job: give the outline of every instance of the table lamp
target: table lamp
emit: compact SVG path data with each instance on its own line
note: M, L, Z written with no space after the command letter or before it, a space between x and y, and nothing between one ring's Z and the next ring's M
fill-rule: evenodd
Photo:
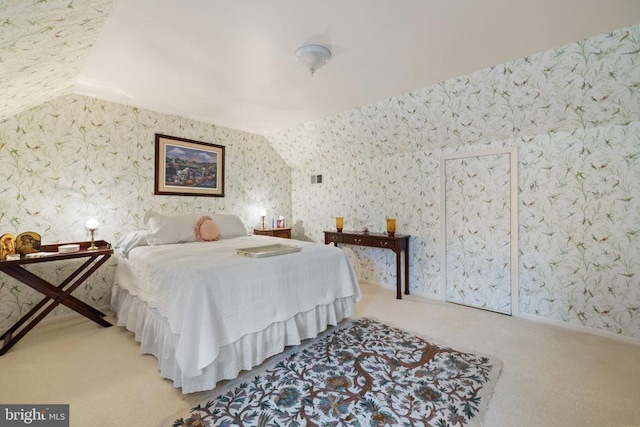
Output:
M87 249L90 250L97 250L98 248L95 244L95 232L99 226L99 223L97 219L93 218L89 218L86 222L85 227L90 231L91 239L91 246Z

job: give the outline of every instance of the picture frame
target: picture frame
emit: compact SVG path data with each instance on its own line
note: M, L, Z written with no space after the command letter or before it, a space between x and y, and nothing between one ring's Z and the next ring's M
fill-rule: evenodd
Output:
M6 259L7 255L12 255L16 253L16 237L11 233L4 233L0 238L0 260Z
M40 251L41 247L41 243L42 239L40 234L36 232L32 231L26 231L28 232L23 232L17 235L15 239L15 252L23 256L32 253L36 253Z
M220 145L160 134L155 134L155 195L205 196L210 197L224 197L224 161L225 147Z

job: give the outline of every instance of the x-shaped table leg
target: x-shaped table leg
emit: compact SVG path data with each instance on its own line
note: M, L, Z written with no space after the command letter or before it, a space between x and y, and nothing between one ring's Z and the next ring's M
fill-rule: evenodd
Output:
M103 255L99 257L91 257L73 272L59 285L55 286L19 265L7 266L2 266L1 270L10 276L42 293L46 296L0 337L5 342L0 351L0 356L4 354L54 309L60 304L64 305L104 327L113 326L108 322L104 320L105 314L72 296L71 293L76 289L102 265L108 260L109 255ZM36 317L31 319L39 310L40 312ZM12 335L19 330L18 334ZM82 275L76 279L83 271Z

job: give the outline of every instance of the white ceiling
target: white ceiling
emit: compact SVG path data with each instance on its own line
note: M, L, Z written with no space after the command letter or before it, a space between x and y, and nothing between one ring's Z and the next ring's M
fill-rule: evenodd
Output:
M640 1L634 0L328 0L321 1L300 0L117 0L75 83L73 92L260 134L270 134L293 126L488 67L640 22ZM294 50L305 44L322 44L332 51L332 60L313 77L294 61Z

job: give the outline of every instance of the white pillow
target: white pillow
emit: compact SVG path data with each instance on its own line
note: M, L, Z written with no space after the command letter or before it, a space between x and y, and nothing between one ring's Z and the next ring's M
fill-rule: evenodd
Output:
M201 215L197 214L186 214L170 216L165 216L153 211L148 211L144 218L144 222L148 229L147 238L148 245L157 245L177 243L193 242L196 240L195 233L195 225Z
M249 235L243 223L237 216L229 214L222 214L216 213L211 215L214 222L218 225L220 233L220 238L225 239Z
M125 234L119 238L115 244L114 249L123 257L128 259L128 253L134 248L140 246L147 246L147 231L132 231Z

